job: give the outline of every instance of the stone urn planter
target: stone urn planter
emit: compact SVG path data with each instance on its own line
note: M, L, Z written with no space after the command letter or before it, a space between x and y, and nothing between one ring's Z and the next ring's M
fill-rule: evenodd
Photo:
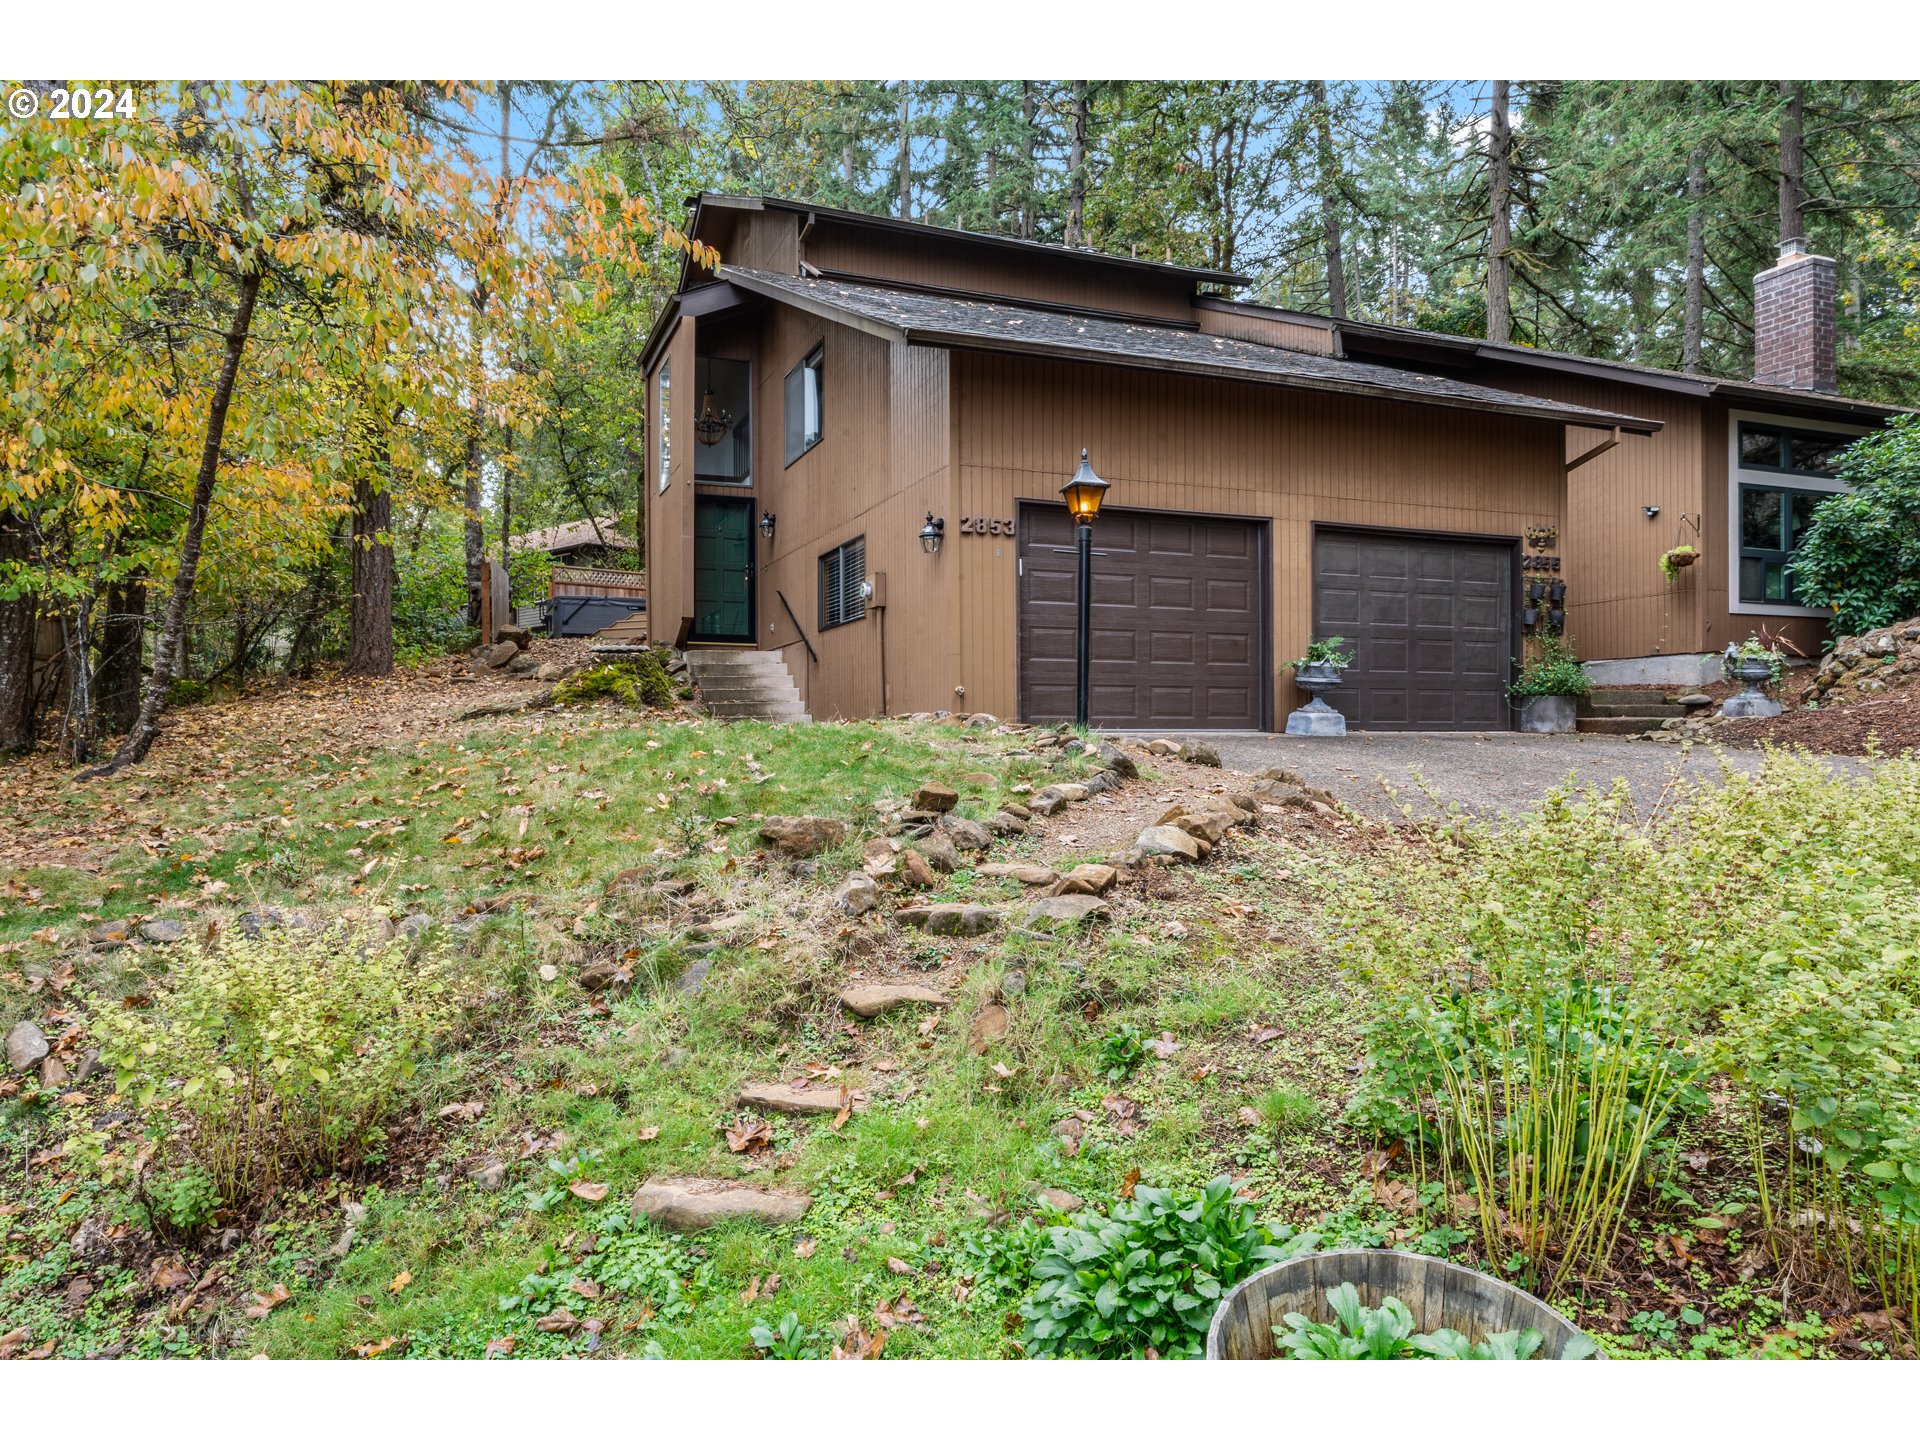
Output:
M1354 1284L1363 1305L1377 1308L1388 1295L1400 1298L1411 1311L1416 1333L1451 1327L1476 1343L1493 1333L1532 1329L1544 1336L1539 1357L1557 1359L1580 1330L1543 1301L1503 1281L1443 1260L1400 1251L1349 1249L1300 1256L1255 1273L1226 1293L1211 1322L1205 1351L1208 1360L1273 1359L1276 1354L1272 1331L1292 1311L1320 1322L1335 1321L1325 1293L1343 1283Z
M1295 667L1294 680L1297 685L1311 694L1310 702L1289 714L1285 731L1288 735L1311 736L1343 736L1347 733L1345 717L1324 701L1323 694L1341 685L1340 667L1331 661L1317 661Z
M1755 656L1740 656L1729 666L1731 676L1742 683L1745 689L1724 701L1720 714L1725 718L1774 717L1782 713L1782 705L1762 692L1760 686L1772 680L1772 668L1768 660Z
M1520 711L1520 728L1524 733L1555 734L1574 732L1577 724L1576 702L1574 697L1565 695L1538 695L1525 698Z

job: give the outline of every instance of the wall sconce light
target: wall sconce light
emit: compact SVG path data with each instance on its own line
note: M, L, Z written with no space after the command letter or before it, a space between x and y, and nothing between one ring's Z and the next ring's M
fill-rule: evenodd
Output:
M776 521L775 514L764 511L759 521L759 528L762 535L767 541L771 542L775 533Z
M1646 517L1650 520L1656 519L1662 511L1659 505L1650 504L1643 506L1643 511Z
M938 553L941 548L944 537L944 518L936 519L929 510L925 523L918 533L921 546L924 552L930 555Z

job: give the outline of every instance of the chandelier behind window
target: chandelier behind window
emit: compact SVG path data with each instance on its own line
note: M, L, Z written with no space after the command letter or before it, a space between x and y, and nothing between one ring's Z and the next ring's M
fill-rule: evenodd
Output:
M693 426L696 438L703 445L714 446L728 434L734 423L730 413L717 405L713 391L710 385L703 395L700 409Z

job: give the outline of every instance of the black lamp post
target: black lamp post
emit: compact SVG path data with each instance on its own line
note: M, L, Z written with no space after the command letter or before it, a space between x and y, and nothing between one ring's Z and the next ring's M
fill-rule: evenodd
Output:
M1091 606L1091 527L1110 484L1096 475L1089 462L1085 448L1077 470L1061 491L1075 522L1078 558L1077 627L1076 725L1085 728L1089 723L1090 610Z

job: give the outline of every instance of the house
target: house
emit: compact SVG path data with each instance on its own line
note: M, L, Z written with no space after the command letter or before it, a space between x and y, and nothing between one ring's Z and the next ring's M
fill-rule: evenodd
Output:
M630 536L620 528L623 522L620 516L601 516L595 518L570 521L513 536L508 543L514 551L545 551L560 565L591 568L618 567L629 562L638 548Z
M1107 727L1274 729L1300 700L1285 665L1311 638L1341 634L1358 653L1337 700L1355 726L1385 729L1506 729L1514 656L1558 614L1584 655L1616 664L1614 679L1697 680L1701 655L1768 622L1812 646L1821 622L1794 598L1782 567L1812 498L1834 489L1832 450L1889 413L1833 391L1832 262L1792 252L1759 281L1761 378L1737 383L1274 309L1232 299L1243 277L768 199L708 194L694 200L690 232L723 256L717 272L689 269L644 353L650 424L646 535L656 641L778 651L815 718L963 709L1047 722L1074 714L1076 554L1060 490L1084 450L1112 488L1094 527L1091 717ZM1669 584L1658 557L1682 540L1703 557Z
M516 551L546 551L555 561L548 578L548 595L543 602L517 596L516 619L529 627L540 626L556 637L592 636L611 625L645 613L648 582L644 574L625 567L635 557L638 546L618 528L619 517L605 516L592 519L567 522L512 537L509 544Z

